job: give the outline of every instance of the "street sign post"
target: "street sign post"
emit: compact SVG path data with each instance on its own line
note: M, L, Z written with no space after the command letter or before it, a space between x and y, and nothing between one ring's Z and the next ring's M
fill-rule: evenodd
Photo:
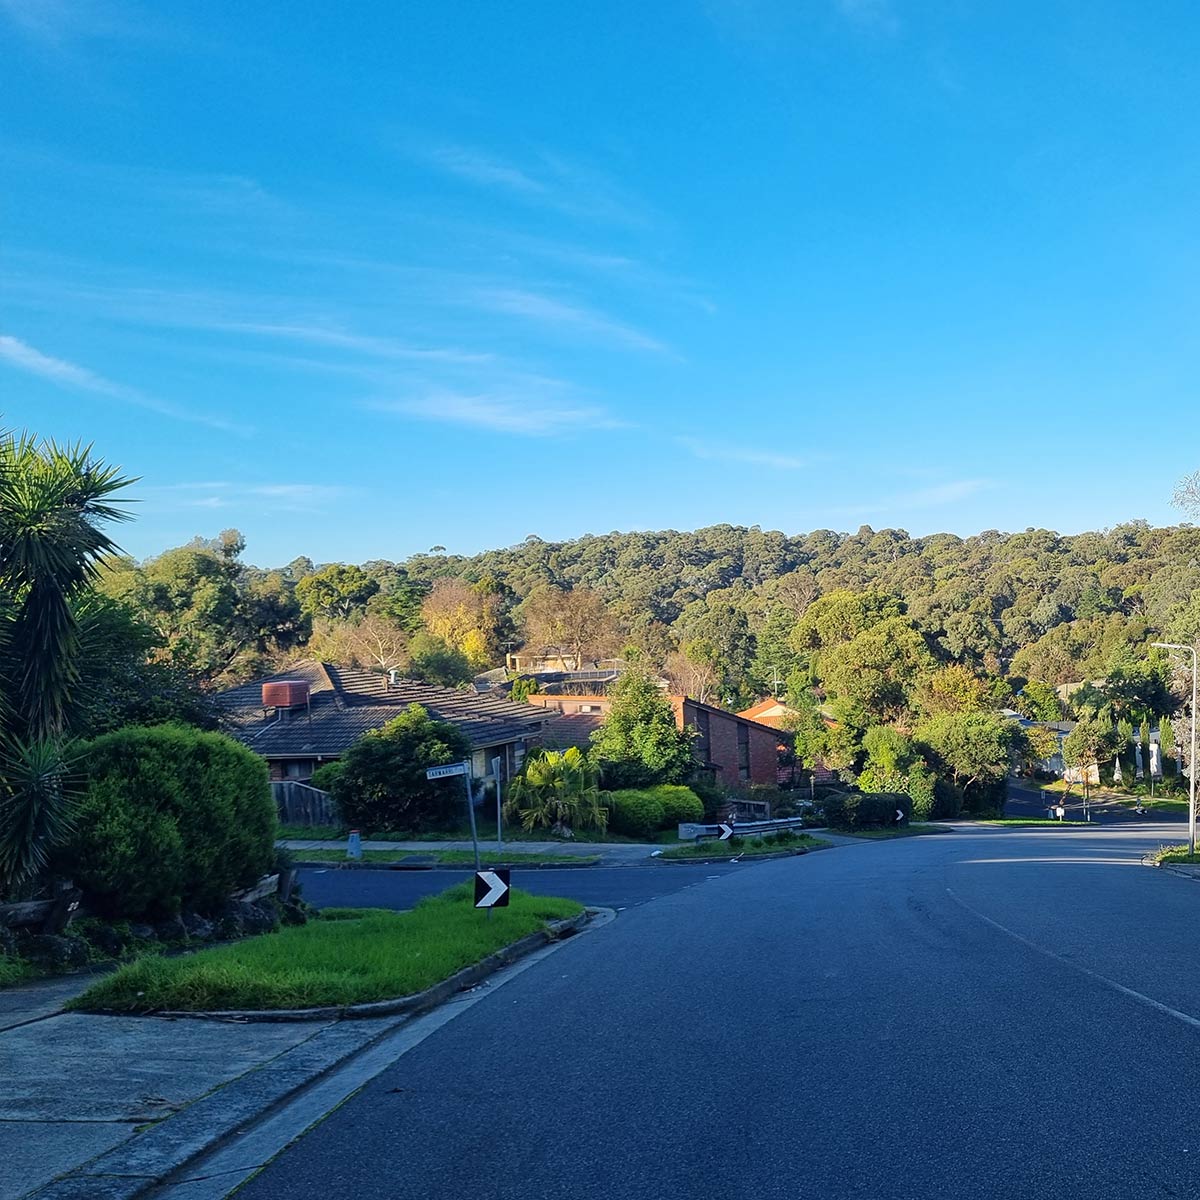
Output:
M451 764L430 768L426 772L427 779L432 780L467 774L468 765L465 761Z
M481 862L478 844L474 806L474 797L471 782L469 759L456 763L448 764L427 769L426 774L428 781L462 775L463 776L476 868L478 872Z
M510 873L508 869L497 868L477 871L475 875L475 894L474 907L489 909L496 907L505 907L509 906L510 880Z

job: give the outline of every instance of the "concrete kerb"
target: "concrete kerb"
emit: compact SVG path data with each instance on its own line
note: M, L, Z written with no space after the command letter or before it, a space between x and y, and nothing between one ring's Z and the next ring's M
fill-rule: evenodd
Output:
M587 909L574 919L550 923L549 929L532 934L416 995L374 1004L273 1013L249 1012L156 1014L160 1017L185 1017L236 1022L348 1018L319 1031L302 1044L206 1094L180 1111L27 1196L25 1200L136 1200L158 1186L164 1178L233 1137L351 1057L372 1046L410 1018L435 1007L536 950L566 938L584 928L593 914L603 917L604 910Z

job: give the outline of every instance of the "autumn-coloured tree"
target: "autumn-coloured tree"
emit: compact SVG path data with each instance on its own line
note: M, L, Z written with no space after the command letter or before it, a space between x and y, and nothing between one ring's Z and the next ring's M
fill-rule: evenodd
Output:
M533 591L520 607L518 613L526 640L526 647L540 653L554 651L573 661L577 669L615 653L621 644L616 624L600 594L585 587L577 587L568 591L552 586L544 586Z

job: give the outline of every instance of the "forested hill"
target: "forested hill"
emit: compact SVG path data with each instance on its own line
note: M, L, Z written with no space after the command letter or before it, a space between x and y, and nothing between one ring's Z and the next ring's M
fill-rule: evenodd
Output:
M568 589L582 584L601 592L628 633L661 643L665 626L678 637L703 617L731 606L745 614L749 631L761 638L774 611L779 626L799 617L814 598L840 589L881 591L902 599L909 617L953 659L996 670L1062 683L1100 674L1120 647L1141 645L1151 629L1190 639L1200 626L1200 529L1189 525L1155 528L1136 520L1106 531L1064 536L1042 529L1009 534L991 530L966 538L946 533L916 539L901 530L863 528L851 535L822 530L798 536L724 524L691 532L613 533L557 543L531 537L519 545L474 556L418 555L397 566L410 579L426 583L450 574L474 581L491 577L520 598L544 583Z

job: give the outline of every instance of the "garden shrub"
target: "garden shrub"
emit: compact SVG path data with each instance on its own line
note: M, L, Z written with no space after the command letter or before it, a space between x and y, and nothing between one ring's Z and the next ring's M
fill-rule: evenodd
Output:
M662 802L649 791L626 789L602 795L601 800L609 808L609 827L615 832L635 838L648 838L661 829L664 823L664 808Z
M825 819L831 827L847 829L896 826L896 811L900 808L905 814L906 819L912 819L912 801L907 795L896 793L874 793L838 792L829 794L824 801Z
M462 778L427 780L427 768L467 759L472 751L466 736L453 724L432 718L421 706L413 704L378 730L369 731L347 750L332 781L332 796L346 825L363 831L392 830L416 832L431 828L449 828L461 820L466 808Z
M703 823L705 810L704 805L699 796L689 786L664 784L648 789L648 794L659 801L663 809L663 826L669 828L682 823Z
M323 764L314 771L309 781L311 786L323 791L332 792L337 780L343 772L343 765L339 760Z
M81 744L77 767L84 785L67 843L56 853L55 868L82 889L89 907L107 917L158 919L188 909L211 912L223 905L233 891L250 886L272 868L277 818L264 760L228 736L179 725L127 727Z

